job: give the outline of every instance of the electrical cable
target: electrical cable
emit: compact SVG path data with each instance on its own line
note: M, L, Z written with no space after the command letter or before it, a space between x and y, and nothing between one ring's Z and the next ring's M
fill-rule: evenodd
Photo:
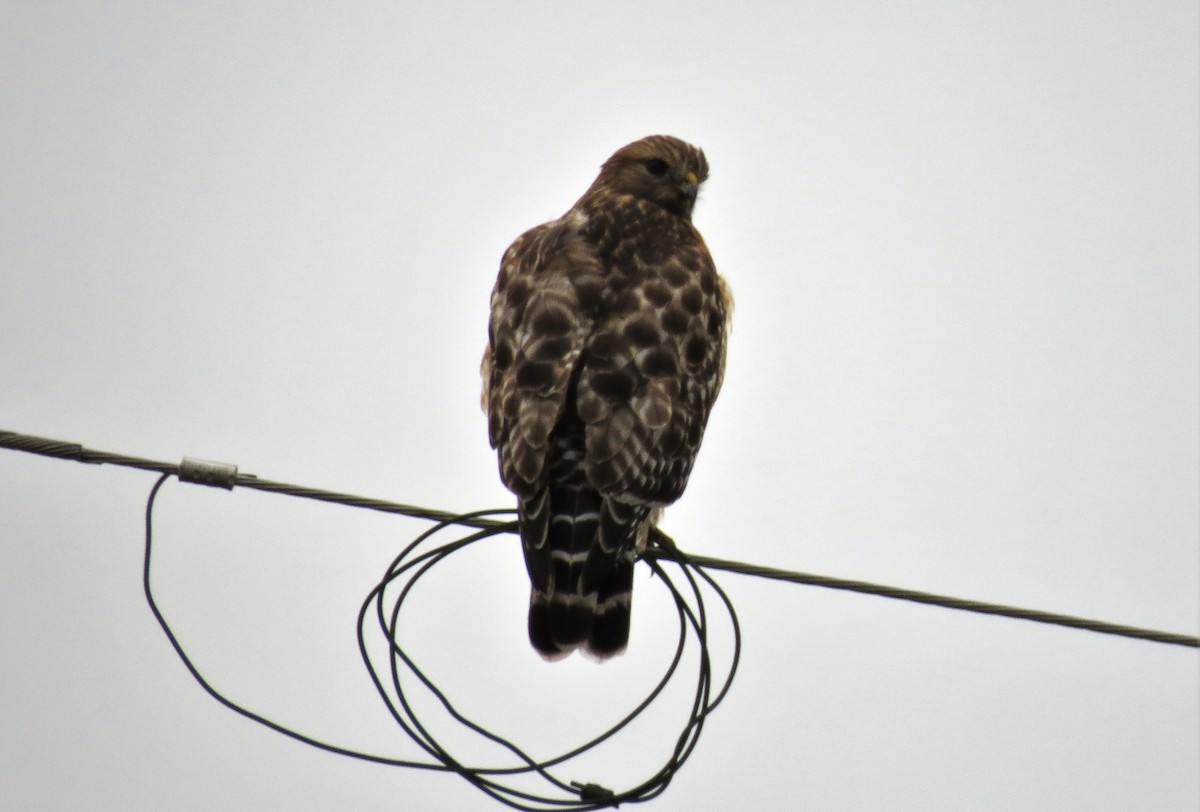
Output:
M750 576L854 592L1194 648L1200 647L1197 637L852 580L785 570L683 553L668 536L653 527L649 547L640 557L670 592L680 620L676 650L661 680L634 709L601 734L557 756L538 761L509 739L468 718L422 670L402 642L400 631L402 608L419 579L452 554L499 534L517 532L512 510L491 510L460 514L268 480L241 473L232 465L185 457L180 465L88 449L76 444L0 430L0 447L93 464L107 463L161 473L146 499L143 589L151 611L186 669L208 694L230 710L300 742L339 755L391 766L453 772L502 805L529 812L557 810L593 810L646 801L661 795L693 752L705 721L728 694L741 657L741 631L734 605L707 570L721 570ZM362 752L310 737L246 708L213 687L189 657L157 603L152 589L153 510L161 488L172 475L186 482L230 489L236 486L419 518L436 523L405 547L362 603L357 620L358 648L376 690L398 727L431 758L426 762ZM613 790L596 783L565 780L557 775L576 758L610 741L659 698L680 667L689 637L695 637L696 691L686 720L666 761L652 774L628 789ZM518 763L504 766L471 766L449 751L415 710L414 689L431 695L461 728L506 750ZM705 590L718 598L732 632L731 652L714 696L714 666L710 645ZM372 620L388 646L386 669L370 653L366 636ZM539 778L550 787L539 794L512 782L522 778ZM473 528L474 532L436 545L434 540L453 527ZM679 590L662 564L675 564L688 586Z
M0 447L57 458L95 464L105 463L178 475L182 480L231 489L235 486L424 519L481 528L495 527L495 519L465 517L446 511L262 479L250 474L237 473L236 467L187 458L179 465L85 448L78 444L0 430ZM956 610L1007 617L1165 644L1200 648L1200 637L1057 613L942 595L863 581L786 570L692 554L688 559L699 568L723 570L746 575L927 604ZM654 536L661 546L645 551L648 559L674 560L679 551L666 535L655 529Z

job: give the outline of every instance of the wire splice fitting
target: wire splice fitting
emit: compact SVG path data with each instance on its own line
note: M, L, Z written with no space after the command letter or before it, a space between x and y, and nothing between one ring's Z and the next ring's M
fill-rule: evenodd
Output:
M184 457L179 467L179 478L181 482L186 482L224 488L231 491L234 487L237 479L237 465L188 457Z
M613 791L603 786L593 783L581 783L572 781L571 785L577 789L582 801L590 803L597 803L605 801L612 801L615 796ZM618 802L610 804L615 807L619 806Z

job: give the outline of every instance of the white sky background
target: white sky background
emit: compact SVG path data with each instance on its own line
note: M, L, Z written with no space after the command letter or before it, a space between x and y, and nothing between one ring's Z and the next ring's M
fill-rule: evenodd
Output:
M478 406L478 366L491 287L502 250L522 230L566 211L617 146L657 131L701 144L714 167L695 218L738 299L726 381L689 490L664 525L690 551L1195 634L1198 608L1198 20L1194 3L882 3L475 5L418 11L389 4L5 4L0 20L0 427L173 462L185 454L226 461L264 477L455 510L507 506ZM742 671L691 760L653 809L1196 809L1200 802L1197 655L1191 650L726 575L746 632ZM140 595L142 506L153 475L0 451L0 784L12 809L498 809L456 777L363 764L307 748L222 709L189 678ZM422 523L247 491L227 492L169 483L160 498L157 591L189 651L218 688L301 731L380 753L420 755L390 722L359 661L352 632L359 601ZM630 652L612 663L541 663L524 639L527 581L511 536L452 559L413 601L412 645L464 706L546 756L621 715L674 643L674 617L657 583L640 576ZM669 711L657 730L640 729L575 778L626 787L665 761Z

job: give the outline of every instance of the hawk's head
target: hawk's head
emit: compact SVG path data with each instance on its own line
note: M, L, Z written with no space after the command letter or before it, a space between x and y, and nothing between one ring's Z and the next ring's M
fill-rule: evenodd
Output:
M651 201L680 216L690 218L699 187L708 177L708 163L702 150L677 138L664 135L652 135L622 147L602 165L601 171L588 193L604 192L630 195Z

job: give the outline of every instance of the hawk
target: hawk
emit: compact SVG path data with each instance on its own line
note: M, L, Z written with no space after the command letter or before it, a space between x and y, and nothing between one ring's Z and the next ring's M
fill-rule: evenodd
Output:
M523 233L505 252L491 298L488 344L482 361L483 397L491 445L497 450L502 481L517 496L519 530L531 586L528 632L533 647L547 659L560 659L579 647L600 660L621 652L628 641L634 562L662 508L678 499L685 488L723 377L732 300L691 217L698 190L710 172L703 151L676 138L654 134L619 149L603 164L596 180L564 216Z

